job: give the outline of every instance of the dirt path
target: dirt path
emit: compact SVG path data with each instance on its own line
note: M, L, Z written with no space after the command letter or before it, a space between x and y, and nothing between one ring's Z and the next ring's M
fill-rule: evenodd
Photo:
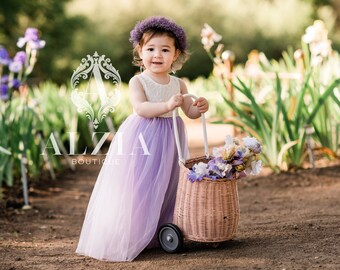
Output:
M88 200L101 165L91 159L93 164L79 166L76 173L66 172L53 183L49 182L31 190L31 203L35 207L31 210L9 209L0 209L0 269L8 270L43 269L161 269L311 269L339 269L340 261L340 164L327 168L318 168L315 175L309 171L263 176L241 180L239 184L240 207L241 213L238 232L234 240L222 244L216 248L206 244L190 242L186 242L183 253L169 255L158 249L145 251L132 263L111 263L98 261L90 258L79 256L74 253L77 243ZM200 152L201 148L193 151Z

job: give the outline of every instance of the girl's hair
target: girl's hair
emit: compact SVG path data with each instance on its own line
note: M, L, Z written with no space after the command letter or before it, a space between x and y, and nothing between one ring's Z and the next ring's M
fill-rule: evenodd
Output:
M186 49L186 36L184 30L174 22L164 17L157 16L153 16L142 21L136 24L135 28L131 31L130 36L130 41L134 44L133 55L134 57L133 64L137 66L143 67L142 60L139 55L139 50L149 41L156 36L162 35L166 35L174 39L175 43L175 49L181 51L179 55L172 65L171 71L175 72L181 68L188 58L189 55Z

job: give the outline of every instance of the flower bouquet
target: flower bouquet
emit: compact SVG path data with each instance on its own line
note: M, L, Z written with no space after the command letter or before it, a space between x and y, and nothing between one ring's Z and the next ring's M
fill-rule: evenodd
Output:
M215 243L230 240L236 234L239 216L239 202L237 186L238 179L250 174L258 174L261 169L261 160L258 159L261 152L261 144L254 138L247 137L242 139L243 143L238 140L231 137L227 136L223 147L213 149L213 156L209 158L204 157L200 157L188 160L184 164L180 164L180 176L178 186L174 216L174 224L180 227L185 239L194 241Z
M261 152L261 144L253 137L247 137L243 138L243 145L241 145L239 140L230 136L227 136L223 147L215 148L213 150L213 156L207 163L203 162L199 162L193 166L188 175L188 179L193 182L196 181L200 181L204 178L208 178L213 180L222 179L228 180L241 178L247 175L257 175L260 171L262 167L262 163L258 156Z

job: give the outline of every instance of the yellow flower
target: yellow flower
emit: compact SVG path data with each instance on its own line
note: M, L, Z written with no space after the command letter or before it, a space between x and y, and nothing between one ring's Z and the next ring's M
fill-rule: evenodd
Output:
M235 146L231 146L233 147L230 147L226 149L222 152L222 157L224 160L228 160L232 159L235 154L237 150Z
M245 170L245 165L244 164L240 164L240 165L235 166L236 171L240 172Z

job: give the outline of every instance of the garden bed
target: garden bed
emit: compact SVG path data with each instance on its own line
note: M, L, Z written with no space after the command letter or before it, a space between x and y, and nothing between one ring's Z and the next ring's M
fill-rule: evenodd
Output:
M36 187L31 188L31 202L34 209L26 210L11 208L0 210L0 269L123 269L264 269L309 269L313 268L336 269L340 263L339 242L340 164L338 162L328 167L316 169L315 174L310 170L302 170L291 173L283 173L274 175L264 172L261 176L239 180L239 191L241 212L238 232L234 240L223 243L217 247L207 244L191 242L186 242L182 253L169 255L158 249L144 251L136 260L130 263L108 263L76 255L75 251L88 200L100 167L97 163L90 166L86 165L79 166L76 173L66 173L53 182L42 182ZM318 162L318 166L325 165Z

